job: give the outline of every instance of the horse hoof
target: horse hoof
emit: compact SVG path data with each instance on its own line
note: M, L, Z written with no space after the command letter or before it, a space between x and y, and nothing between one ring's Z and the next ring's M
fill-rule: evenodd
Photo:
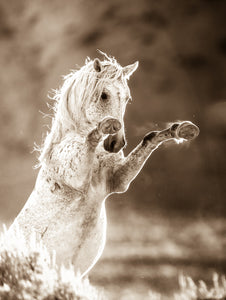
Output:
M121 128L121 124L117 119L113 118L112 118L108 117L110 118L105 118L105 119L101 121L100 126L100 130L101 128L102 133L107 134L114 134L120 130Z
M180 123L178 127L176 129L176 134L178 138L182 138L186 140L191 140L195 138L199 135L199 131L200 131L198 127L191 122L187 121Z

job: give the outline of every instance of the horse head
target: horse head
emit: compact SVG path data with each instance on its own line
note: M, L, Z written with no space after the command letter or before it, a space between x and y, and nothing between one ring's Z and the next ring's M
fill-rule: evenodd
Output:
M128 102L131 98L130 91L128 86L127 81L133 73L138 67L138 61L133 64L123 67L122 67L113 59L109 62L104 61L102 64L99 59L95 59L93 65L96 72L99 73L99 80L103 79L103 85L101 86L100 93L99 102L102 108L106 115L117 119L121 122L122 127L117 133L113 135L109 135L104 141L103 146L106 151L116 153L125 147L126 143L125 133L124 126L124 117L126 106Z
M115 59L108 56L102 52L106 59L102 61L98 59L88 60L85 65L78 70L75 70L65 77L64 85L57 91L53 98L56 102L54 119L51 132L47 137L41 154L39 160L48 159L50 156L52 145L59 142L66 132L75 131L78 135L86 136L102 120L106 117L113 117L120 121L121 127L117 134L108 136L104 141L103 146L106 151L115 153L121 150L126 144L124 125L124 117L126 105L131 98L130 91L127 82L130 77L138 66L138 62L122 68Z

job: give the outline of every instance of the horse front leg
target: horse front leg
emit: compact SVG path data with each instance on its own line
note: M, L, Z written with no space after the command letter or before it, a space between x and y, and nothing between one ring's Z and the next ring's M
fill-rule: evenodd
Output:
M76 144L70 141L66 143L63 141L61 145L57 146L58 147L55 152L53 157L54 161L53 166L56 165L56 161L59 165L58 171L57 175L54 168L53 171L53 177L57 179L60 186L64 184L71 187L80 192L86 192L90 184L92 176L93 170L93 166L95 155L96 149L101 140L109 134L115 134L121 127L121 123L116 119L109 117L107 117L98 123L96 127L88 133L85 139L85 142ZM55 190L55 186L53 186L52 190Z
M128 189L129 185L138 174L144 165L146 161L153 151L159 147L163 143L172 139L177 140L190 140L195 138L199 135L199 130L197 126L192 123L188 121L183 122L175 123L169 128L162 131L154 131L147 134L139 145L118 165L114 168L109 184L111 193L120 193L124 192Z
M111 117L107 117L98 123L95 129L94 129L87 135L85 143L79 151L78 159L76 156L75 159L73 169L76 170L77 176L70 178L73 182L72 186L73 186L82 190L86 189L90 182L90 179L92 175L92 167L95 155L96 149L101 140L109 134L114 134L121 129L121 123L116 119Z
M121 124L117 119L109 117L106 117L99 123L97 127L88 134L87 138L87 142L91 149L94 150L96 148L100 141L105 135L110 134L114 134L118 132L121 128Z

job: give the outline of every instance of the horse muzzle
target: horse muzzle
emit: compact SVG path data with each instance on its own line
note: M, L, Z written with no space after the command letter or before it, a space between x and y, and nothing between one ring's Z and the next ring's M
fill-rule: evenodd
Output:
M104 141L104 149L109 152L113 153L117 153L118 152L126 146L126 142L124 134L122 134L119 130L119 132L113 135L109 135Z

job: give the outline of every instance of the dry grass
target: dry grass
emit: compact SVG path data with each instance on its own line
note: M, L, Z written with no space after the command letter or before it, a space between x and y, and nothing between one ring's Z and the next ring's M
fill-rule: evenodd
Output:
M180 288L180 292L175 295L174 299L177 300L201 300L212 299L225 300L226 298L226 278L223 276L219 277L219 275L215 273L213 276L213 286L211 287L207 287L206 283L204 281L200 280L198 284L194 284L196 283L190 277L180 276L179 279Z
M54 253L50 255L46 249L41 243L37 243L35 236L31 237L29 248L25 246L25 242L22 235L18 230L17 237L7 239L4 233L1 238L0 261L0 300L30 300L34 299L41 300L72 300L76 299L83 300L97 300L104 299L103 295L97 289L90 285L88 279L82 279L77 275L75 274L72 266L68 268L63 267L58 267L55 262L55 258Z
M63 267L58 267L55 262L55 257L54 253L50 255L42 243L37 243L35 236L31 236L29 248L25 246L25 242L19 230L16 237L12 238L6 238L5 232L1 237L0 242L0 300L30 300L34 299L41 300L69 300L80 299L95 300L112 299L112 295L105 293L99 291L90 284L88 278L82 279L75 274L72 266L68 268ZM114 299L129 300L147 299L148 300L164 300L168 299L179 300L226 300L226 280L224 276L219 276L216 272L213 276L213 283L208 285L203 281L196 282L190 277L183 275L179 276L179 291L173 293L169 296L163 293L157 293L154 284L151 286L150 290L141 296L138 290L133 290L129 288L124 294L115 292L116 297ZM175 281L175 291L177 290L177 282Z

